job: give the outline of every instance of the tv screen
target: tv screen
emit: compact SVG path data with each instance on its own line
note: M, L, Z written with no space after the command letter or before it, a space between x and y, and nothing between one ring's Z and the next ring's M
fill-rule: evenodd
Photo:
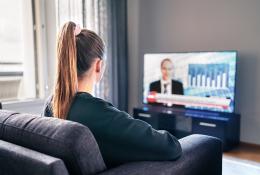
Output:
M235 83L236 65L236 61L237 53L234 51L224 51L220 52L202 52L180 53L160 53L144 54L144 69L143 92L143 102L151 104L168 106L169 107L175 106L196 109L233 113L234 109Z

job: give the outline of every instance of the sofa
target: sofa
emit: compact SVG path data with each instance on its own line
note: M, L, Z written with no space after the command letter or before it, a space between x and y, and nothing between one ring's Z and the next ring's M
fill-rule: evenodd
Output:
M220 140L213 137L202 135L191 135L179 140L183 150L182 156L175 161L150 161L130 162L108 170L104 162L98 146L92 133L87 127L75 122L29 114L25 114L4 110L0 110L0 174L5 175L90 175L94 174L105 175L174 175L220 175L222 172L222 144Z

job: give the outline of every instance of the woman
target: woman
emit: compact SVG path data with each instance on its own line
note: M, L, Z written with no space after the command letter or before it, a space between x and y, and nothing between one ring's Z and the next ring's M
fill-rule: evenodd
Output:
M100 150L105 162L108 167L114 166L131 161L154 160L173 160L177 158L181 155L181 148L178 140L166 131L158 131L154 129L147 123L133 118L126 113L117 109L111 104L103 100L93 96L94 87L100 80L104 71L104 62L103 58L104 52L104 44L101 38L92 31L85 29L81 29L72 22L68 22L62 28L59 34L57 44L57 74L55 88L53 96L46 104L44 115L75 121L87 126L92 132L99 146Z

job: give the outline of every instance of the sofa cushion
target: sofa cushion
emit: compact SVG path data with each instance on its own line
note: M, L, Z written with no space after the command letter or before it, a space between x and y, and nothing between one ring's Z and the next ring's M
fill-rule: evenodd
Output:
M195 134L183 138L179 140L182 147L183 153L181 157L175 161L150 161L134 162L122 165L101 173L98 175L118 175L116 174L125 175L141 175L139 174L146 175L221 175L222 171L222 142L218 139L213 137L202 135Z
M31 149L35 150L39 152L59 158L63 160L70 174L77 175L85 175L97 173L102 171L106 169L104 162L94 137L90 131L87 127L75 122L58 119L57 118L41 117L36 115L26 114L21 114L9 111L0 110L0 139L9 142Z

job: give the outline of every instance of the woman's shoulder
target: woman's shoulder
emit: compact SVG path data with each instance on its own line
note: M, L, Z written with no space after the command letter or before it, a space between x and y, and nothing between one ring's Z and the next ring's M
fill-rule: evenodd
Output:
M78 101L85 103L95 104L104 105L109 105L110 107L110 105L114 106L112 104L100 98L95 97L88 93L84 92L78 92L76 95L76 96L75 100Z
M77 93L77 99L75 99L76 103L80 103L81 105L79 106L83 107L84 106L90 108L94 113L94 111L103 112L108 116L109 115L113 116L120 115L129 115L123 111L120 110L115 107L114 105L107 101L103 99L95 97L90 94L86 93Z

